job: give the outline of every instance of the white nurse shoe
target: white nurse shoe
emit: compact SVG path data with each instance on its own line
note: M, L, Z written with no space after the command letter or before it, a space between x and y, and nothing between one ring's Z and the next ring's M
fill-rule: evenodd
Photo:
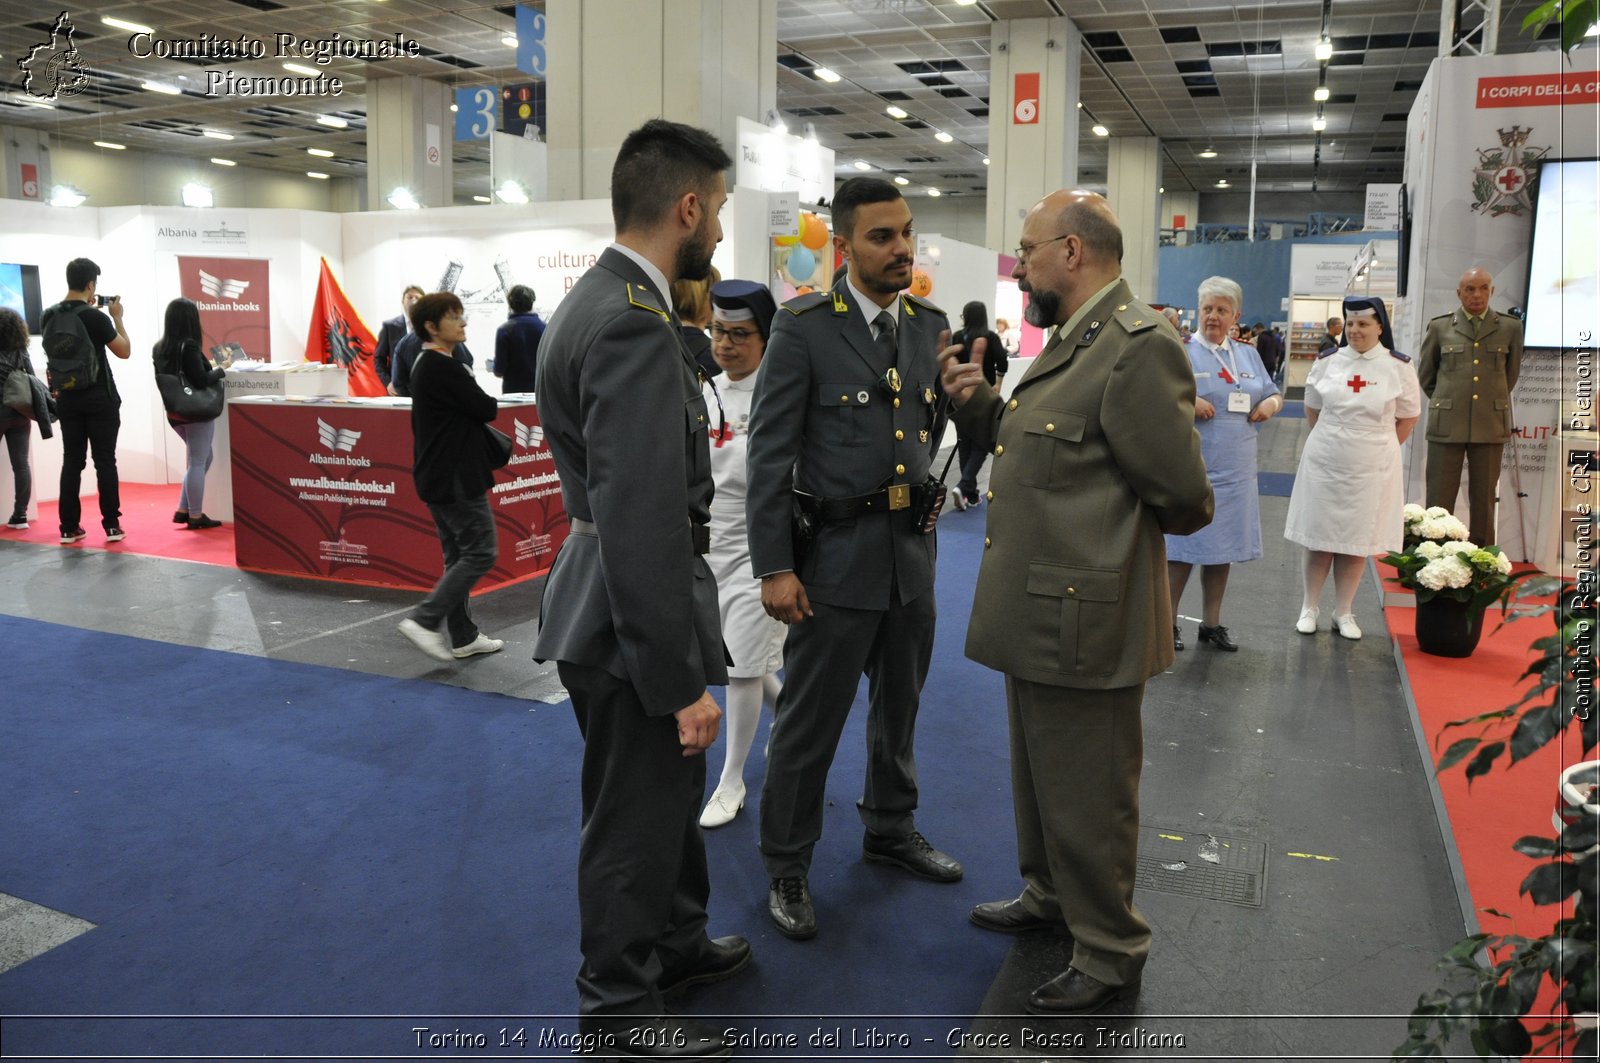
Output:
M1362 638L1362 632L1357 624L1353 614L1347 614L1334 617L1334 630L1342 637L1351 640L1358 640Z
M1307 635L1316 634L1319 609L1315 607L1304 607L1294 628L1300 633Z
M700 817L699 822L702 828L709 829L720 827L732 821L744 806L746 793L744 786L740 785L737 789L719 786L707 804Z

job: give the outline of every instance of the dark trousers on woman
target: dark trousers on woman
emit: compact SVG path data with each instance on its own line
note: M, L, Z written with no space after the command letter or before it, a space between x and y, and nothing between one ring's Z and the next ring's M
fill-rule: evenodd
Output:
M4 434L14 481L14 505L11 516L16 520L25 519L28 506L31 499L32 477L29 461L29 446L32 423L26 420L20 420L4 430Z
M411 620L435 632L445 623L452 647L458 649L471 644L480 632L470 615L468 602L471 589L493 566L497 558L497 541L492 510L486 494L475 499L448 503L428 503L443 549L444 572L428 596L411 611Z
M59 426L63 444L63 458L59 494L59 518L62 533L68 533L80 527L82 509L79 496L82 476L88 457L92 454L96 475L102 524L107 531L120 525L120 492L116 456L117 439L120 427L120 412L118 407L99 403L84 408L62 401L59 405Z
M979 498L977 487L977 478L990 452L964 436L958 430L957 451L957 458L961 473L958 488L968 502L977 502Z

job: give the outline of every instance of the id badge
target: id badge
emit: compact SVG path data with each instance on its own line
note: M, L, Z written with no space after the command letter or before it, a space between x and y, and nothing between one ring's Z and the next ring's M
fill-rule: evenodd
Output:
M1228 412L1249 414L1251 406L1248 393L1240 390L1235 390L1228 393Z

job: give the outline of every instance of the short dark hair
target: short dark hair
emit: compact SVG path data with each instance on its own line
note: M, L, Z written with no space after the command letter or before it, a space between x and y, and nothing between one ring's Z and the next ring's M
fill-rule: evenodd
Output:
M716 175L732 166L732 160L715 136L699 128L654 118L626 136L614 164L611 179L611 195L614 224L619 233L649 227L660 221L681 197L690 192L706 196Z
M13 310L6 308L0 308L0 352L9 353L27 349L29 335L25 320Z
M903 198L895 186L881 179L869 177L855 177L847 180L838 188L832 202L832 218L834 226L834 233L848 240L853 237L856 211L861 205L891 201Z
M402 291L402 300L407 295L414 291L420 296L425 295L426 291L420 285L412 284L407 284Z
M1331 330L1336 325L1342 326L1343 322L1343 317L1330 317L1325 324L1326 329Z
M444 316L451 312L463 312L463 305L457 296L450 292L437 292L425 295L412 306L410 316L413 328L420 339L425 343L432 338L426 325L431 323L436 328Z
M95 281L102 271L100 267L93 261L87 258L80 257L68 262L66 269L66 280L69 291L82 291Z
M535 293L530 287L518 284L512 287L507 294L507 302L510 309L513 313L523 314L531 312L536 298Z

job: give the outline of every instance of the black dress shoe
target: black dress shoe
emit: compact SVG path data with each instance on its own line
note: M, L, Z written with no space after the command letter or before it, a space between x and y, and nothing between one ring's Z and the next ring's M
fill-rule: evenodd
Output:
M747 940L736 935L710 940L706 951L696 962L663 973L659 983L659 990L664 996L693 986L712 983L726 979L744 969L751 962L752 950Z
M815 937L817 928L814 909L806 878L802 876L776 878L770 883L768 905L770 914L779 931L790 939L805 940Z
M970 921L981 928L1004 933L1014 933L1047 928L1057 925L1054 921L1035 915L1027 910L1018 899L982 903L975 906L970 912Z
M917 830L903 837L887 837L868 831L864 837L863 852L867 861L893 864L922 877L942 883L958 882L963 876L963 866L951 857L937 850Z
M720 1031L696 1020L678 1016L647 1017L643 1016L583 1017L579 1023L583 1055L618 1060L724 1060L733 1058L733 1046L727 1043Z
M1180 627L1176 624L1173 625L1173 638L1174 650L1180 652L1185 649L1185 645L1182 639Z
M1138 982L1122 986L1108 985L1070 966L1066 972L1036 989L1029 996L1026 1006L1028 1012L1039 1015L1064 1015L1087 1014L1101 1010L1121 998L1135 996L1140 988Z
M1204 643L1210 643L1220 650L1228 652L1237 652L1239 647L1231 638L1227 629L1221 625L1210 627L1201 624L1199 631L1199 642Z

